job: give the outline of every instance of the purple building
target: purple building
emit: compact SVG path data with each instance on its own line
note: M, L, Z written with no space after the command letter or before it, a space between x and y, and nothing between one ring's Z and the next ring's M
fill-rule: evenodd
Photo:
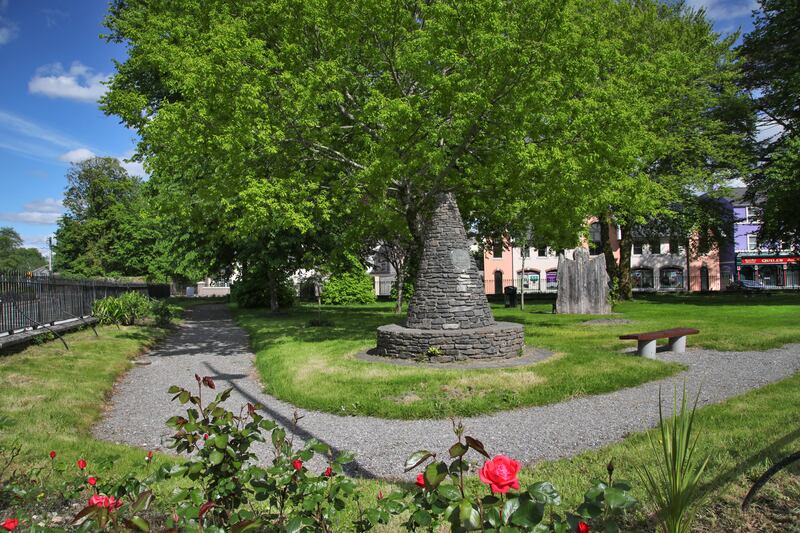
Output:
M759 242L757 236L760 225L760 214L758 209L744 199L745 188L734 189L732 197L729 201L734 217L734 242L720 249L720 274L723 279L745 280L754 281L768 288L800 288L800 256L792 253L789 247L767 245Z

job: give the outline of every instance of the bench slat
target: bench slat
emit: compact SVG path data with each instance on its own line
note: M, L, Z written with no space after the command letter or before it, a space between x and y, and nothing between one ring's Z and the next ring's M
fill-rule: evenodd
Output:
M698 334L699 330L692 328L676 328L672 329L651 332L638 333L622 335L618 339L625 340L640 340L647 341L665 338L677 337Z

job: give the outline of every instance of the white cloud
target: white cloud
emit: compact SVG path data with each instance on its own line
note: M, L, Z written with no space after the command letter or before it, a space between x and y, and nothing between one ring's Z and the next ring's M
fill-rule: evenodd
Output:
M70 163L77 163L96 157L96 154L90 150L85 148L78 148L64 153L59 156L59 160L64 161Z
M49 253L48 238L54 237L54 234L42 235L27 235L23 234L21 237L23 241L23 246L27 248L35 248L39 250L46 259Z
M759 141L773 141L783 133L784 129L780 124L774 123L767 124L760 124L757 131L756 138Z
M45 22L47 27L50 28L57 26L61 20L69 18L69 13L56 9L48 8L44 8L39 10L45 16Z
M757 0L688 0L687 4L693 8L698 9L704 9L709 19L717 21L725 21L750 16L752 11L758 8Z
M41 200L37 200L24 204L23 207L26 211L45 213L63 213L64 207L61 200L50 198L45 198Z
M34 224L54 224L62 215L59 213L52 213L28 211L21 212L0 212L0 221L4 221Z
M80 144L76 141L59 133L40 126L23 118L7 112L0 110L0 131L5 130L17 137L22 136L28 137L64 148L70 148Z
M28 83L29 92L33 94L41 94L53 98L64 98L84 102L95 102L106 92L107 88L103 83L109 79L108 74L96 73L90 68L75 60L67 71L60 63L55 63L38 68L35 75Z
M17 24L10 20L0 15L0 45L6 44L15 38L19 35L19 28ZM7 9L8 5L8 0L0 0L0 14L4 13Z

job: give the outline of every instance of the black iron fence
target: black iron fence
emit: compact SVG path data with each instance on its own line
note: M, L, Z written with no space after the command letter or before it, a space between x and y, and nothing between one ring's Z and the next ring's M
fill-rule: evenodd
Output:
M77 280L46 276L34 276L24 273L8 272L4 273L0 272L0 335L10 334L41 325L50 325L61 322L90 316L94 302L108 296L117 296L130 291L137 291L154 298L169 297L169 286L164 284L150 284L142 282L126 282L106 280Z

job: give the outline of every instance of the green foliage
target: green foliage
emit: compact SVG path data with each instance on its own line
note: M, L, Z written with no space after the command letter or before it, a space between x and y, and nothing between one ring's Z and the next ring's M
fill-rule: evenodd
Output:
M152 301L150 298L138 291L129 291L117 297L108 297L95 301L93 308L93 314L101 324L109 324L129 326L134 325L137 320L151 315L153 310Z
M47 262L38 249L32 248L24 248L22 240L18 233L12 227L0 227L0 272L7 271L28 272L40 267L45 266Z
M673 414L665 419L659 390L659 414L660 420L659 431L655 440L649 433L650 443L654 455L655 465L641 467L640 476L651 503L655 508L660 530L666 533L691 533L696 509L701 497L700 488L700 481L709 459L696 457L695 452L698 436L693 433L694 419L699 391L694 405L688 410L685 383L680 408L677 403L677 387L675 390L673 402Z
M165 300L151 299L150 312L154 319L156 326L164 328L169 327L174 319L180 316L182 309L180 306L170 304Z
M270 307L271 303L271 285L269 280L258 276L255 272L249 272L231 285L231 297L240 307L245 308ZM278 307L283 308L291 307L295 303L296 292L293 284L290 279L286 279L276 283L276 290Z
M375 302L375 292L373 278L367 274L363 268L356 268L351 271L333 275L325 282L322 292L322 302L326 304L342 305L363 304Z

